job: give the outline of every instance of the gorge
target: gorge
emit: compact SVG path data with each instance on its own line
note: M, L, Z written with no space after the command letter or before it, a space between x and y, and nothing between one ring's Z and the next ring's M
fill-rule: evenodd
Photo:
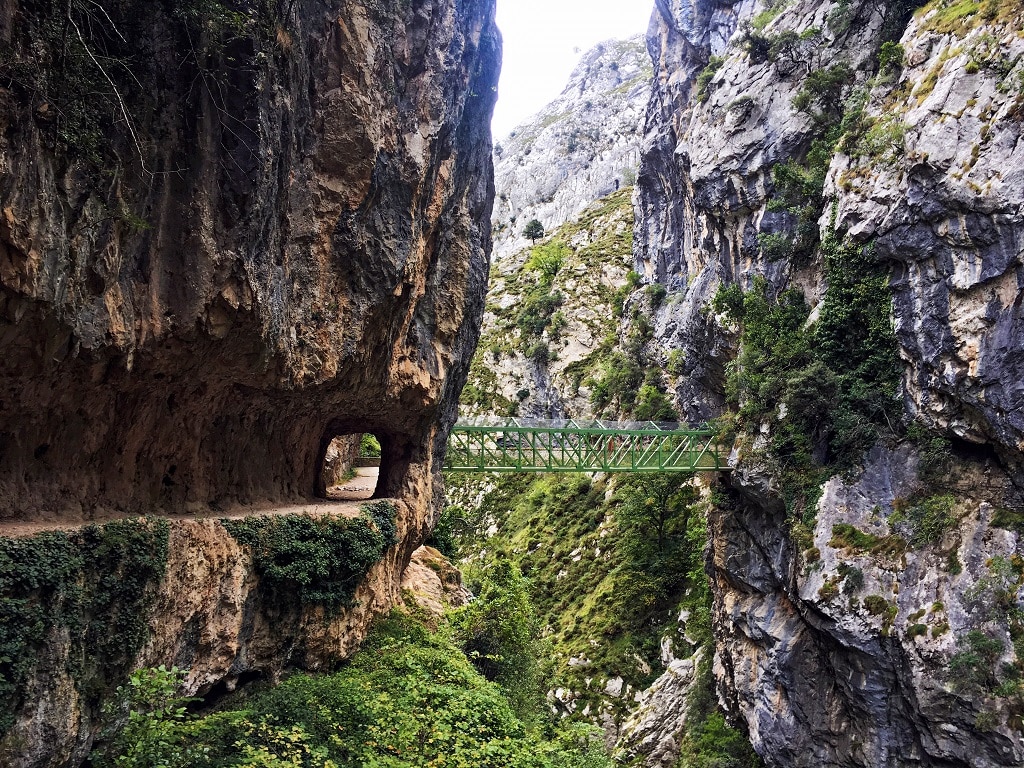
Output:
M561 97L492 147L489 129L502 47L490 0L161 0L0 0L0 526L44 525L44 534L0 537L0 765L110 766L120 743L110 703L155 679L198 701L196 714L156 721L170 752L118 765L537 765L965 767L1024 766L1024 318L1024 4L989 0L656 0L646 40L609 41L584 55ZM731 471L685 480L654 476L440 476L446 441L457 414L710 423L730 449ZM380 438L380 483L372 503L343 511L324 498L323 463L333 438L367 433ZM545 233L533 243L522 231L535 218ZM487 738L460 740L466 722Z

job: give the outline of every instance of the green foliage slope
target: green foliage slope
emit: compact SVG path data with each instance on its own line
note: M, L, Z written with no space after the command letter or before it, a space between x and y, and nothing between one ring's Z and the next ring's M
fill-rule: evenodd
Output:
M595 718L601 710L620 717L628 711L628 699L608 696L604 689L606 681L619 676L632 691L647 687L662 672L661 639L671 637L676 657L685 657L700 647L711 648L711 597L703 561L707 535L705 510L693 487L678 476L619 477L614 484L588 477L504 475L491 482L472 476L448 478L454 495L481 497L478 514L468 516L461 507L448 510L463 522L455 553L464 557L471 587L502 571L510 561L522 569L548 652L539 672L548 689L571 690L571 702L555 703L571 719ZM714 703L713 681L705 674L694 696L704 702L695 708L687 730L698 740L704 728L718 728L729 736L721 751L694 743L691 759L680 766L715 765L719 762L695 762L699 753L710 760L727 759L737 744L744 746L747 762L734 763L737 767L756 764L745 737L727 726ZM681 610L687 613L685 638L680 632L677 618Z
M412 619L396 616L379 623L360 651L338 672L325 675L296 674L275 688L252 695L242 708L189 718L174 698L175 676L163 670L141 673L122 692L121 711L123 724L92 757L95 766L126 768L238 768L244 766L307 768L446 766L460 768L610 768L610 763L587 729L566 727L544 730L528 727L516 714L500 687L480 674L460 648L441 635L432 635Z

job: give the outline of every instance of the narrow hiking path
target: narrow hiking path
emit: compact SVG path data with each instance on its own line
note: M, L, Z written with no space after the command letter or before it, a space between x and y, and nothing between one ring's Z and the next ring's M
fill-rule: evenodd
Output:
M295 504L277 505L272 503L234 506L226 510L207 509L199 511L156 515L171 520L239 519L248 517L303 514L319 516L331 515L350 517L358 516L363 503L371 498L376 487L379 469L375 467L356 468L356 475L343 485L329 488L327 499L317 499ZM31 536L45 531L72 530L91 524L101 525L117 520L138 518L140 515L124 515L111 514L87 518L54 520L0 522L0 537L15 538Z

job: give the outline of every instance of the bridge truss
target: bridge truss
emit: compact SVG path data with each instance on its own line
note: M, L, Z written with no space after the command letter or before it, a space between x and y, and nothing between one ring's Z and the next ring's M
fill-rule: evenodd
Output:
M727 449L717 444L714 433L707 429L681 429L678 424L647 422L615 422L597 421L476 418L457 422L450 435L444 467L448 471L475 472L669 472L691 473L728 470Z

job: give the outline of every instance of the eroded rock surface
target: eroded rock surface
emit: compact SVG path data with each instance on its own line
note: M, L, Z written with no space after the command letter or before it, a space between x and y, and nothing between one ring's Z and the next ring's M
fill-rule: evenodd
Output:
M284 3L217 17L197 3L103 4L110 23L97 23L97 3L70 3L66 24L58 7L4 0L0 38L6 49L0 118L0 518L58 517L67 510L109 507L148 513L182 506L310 497L316 490L324 451L335 434L372 431L385 441L382 495L416 494L428 505L434 456L441 449L478 330L486 277L492 192L489 119L495 96L499 46L490 3L424 0L388 6L350 0ZM51 37L63 23L71 42Z
M442 553L432 547L422 546L415 551L402 576L401 588L406 596L431 620L435 622L441 618L448 609L460 607L468 603L472 595L462 582L462 574Z
M756 440L738 450L729 499L714 515L710 569L715 587L716 673L723 702L769 766L1011 766L1024 762L1017 700L1000 673L1021 662L1014 616L1021 594L1013 566L1023 552L1011 515L1021 509L1020 365L1024 221L1019 176L1020 94L1020 31L1024 17L1019 3L980 3L953 13L951 3L777 2L660 0L648 39L656 69L640 174L635 254L640 271L670 290L657 319L656 339L668 350L682 350L687 372L676 388L677 401L692 421L719 414L725 405L726 364L736 355L736 328L709 308L720 284L751 286L762 276L772 294L797 287L817 318L827 285L825 258L815 244L798 258L768 248L801 238L792 203L770 205L783 195L775 169L790 160L804 170L815 164L813 141L851 116L826 146L824 193L813 202L816 236L865 247L887 274L893 294L892 315L900 356L904 418L931 427L953 446L952 465L938 478L921 470L921 447L895 437L898 425L847 474L829 479L810 513L788 511L777 464L764 459L772 436L766 422ZM992 642L984 686L957 677L974 631ZM832 102L801 109L793 102L814 74L833 73L842 84ZM906 511L924 503L942 506L945 527L931 539L907 530ZM900 44L898 63L881 64L884 43ZM805 522L812 528L806 542L796 531Z

